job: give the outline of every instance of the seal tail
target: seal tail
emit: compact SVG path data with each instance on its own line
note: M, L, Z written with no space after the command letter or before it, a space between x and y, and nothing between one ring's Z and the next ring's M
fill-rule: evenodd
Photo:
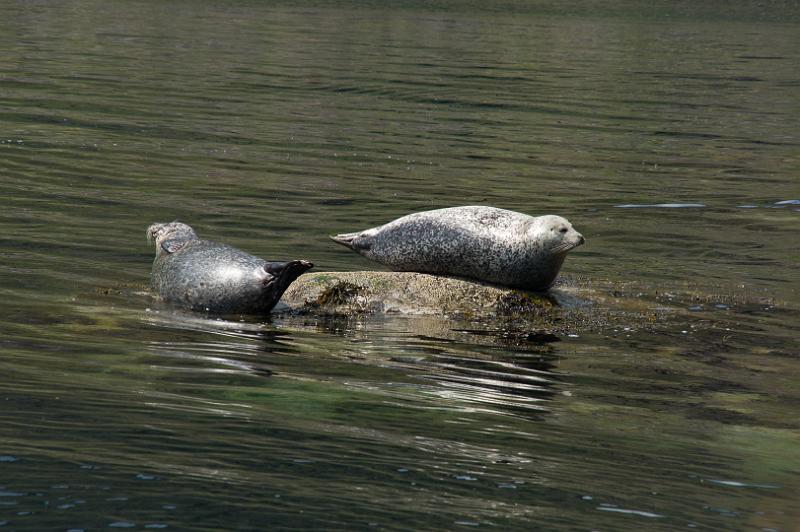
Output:
M356 246L354 242L361 233L359 232L355 232L353 233L346 233L335 235L330 237L333 241L350 249L356 250Z
M372 229L353 233L345 233L329 237L336 242L350 249L362 254L372 249L375 238L374 240L375 229Z

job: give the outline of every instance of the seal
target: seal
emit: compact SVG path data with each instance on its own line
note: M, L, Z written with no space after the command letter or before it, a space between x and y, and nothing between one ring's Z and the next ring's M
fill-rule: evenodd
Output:
M269 262L228 245L200 239L190 226L177 221L169 223L154 223L147 228L148 241L155 241L156 255L152 268L151 287L166 302L194 310L217 314L266 314L274 307L288 286L300 275L312 267L313 263L303 260L294 260L287 262Z
M564 217L552 215L534 217L513 211L484 206L462 206L414 213L397 219L387 224L362 231L331 236L334 241L351 249L396 271L407 271L457 276L530 291L544 291L551 287L569 251L586 241Z

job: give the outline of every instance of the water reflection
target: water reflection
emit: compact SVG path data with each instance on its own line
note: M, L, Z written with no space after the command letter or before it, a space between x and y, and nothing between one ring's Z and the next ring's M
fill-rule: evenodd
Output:
M561 381L554 371L553 352L547 345L559 339L553 334L483 329L460 329L450 320L434 317L416 318L368 316L313 316L290 317L269 323L210 319L173 310L165 309L147 314L146 322L159 329L189 331L231 339L226 341L166 340L149 342L148 349L152 354L171 360L160 362L163 371L219 374L240 372L264 377L277 375L283 378L307 378L310 372L304 366L312 356L316 366L340 365L344 363L366 366L365 375L370 373L369 366L391 370L395 374L389 382L371 379L360 382L348 381L345 386L352 389L370 390L393 398L427 404L429 408L444 408L464 412L480 410L502 414L527 415L545 410L544 402L559 391L553 388ZM337 341L321 340L308 331L334 336ZM396 386L397 379L405 382L403 386ZM319 378L331 378L329 373ZM346 371L338 368L333 373Z
M368 525L360 516L336 510L344 504L370 511L368 521L388 525L398 517L393 508L400 489L409 502L399 513L406 522L447 527L459 522L492 523L502 508L504 523L558 523L565 507L581 516L587 511L678 524L748 518L748 512L733 512L722 489L753 489L761 509L795 487L789 477L750 473L735 464L752 463L751 445L792 461L782 447L794 426L782 419L783 401L792 394L791 357L787 352L784 375L769 367L762 354L786 344L778 339L798 312L780 302L716 293L699 300L696 290L653 291L636 284L608 293L604 311L620 312L611 302L637 295L642 309L660 303L671 320L625 329L634 313L624 315L612 329L581 330L578 337L438 318L363 316L276 316L269 320L216 320L138 300L139 309L114 308L120 294L96 293L39 321L52 332L8 346L27 361L15 364L17 382L5 388L4 433L4 489L15 511L7 520L85 527L124 523L180 526L187 514L223 527L222 508L234 508L239 519L263 525L286 522L302 509L308 523L331 526L331 514L344 522ZM55 331L72 335L75 349L68 378L43 370L57 359L35 351L34 346L69 345ZM669 504L647 491L656 475ZM325 497L304 494L306 486L330 485ZM97 340L100 331L118 335L115 344ZM620 454L634 457L623 468L615 467ZM708 503L710 514L695 508L698 496ZM759 375L766 370L773 376L767 389ZM38 386L48 381L60 399ZM45 504L61 513L44 513ZM22 324L12 335L22 338Z

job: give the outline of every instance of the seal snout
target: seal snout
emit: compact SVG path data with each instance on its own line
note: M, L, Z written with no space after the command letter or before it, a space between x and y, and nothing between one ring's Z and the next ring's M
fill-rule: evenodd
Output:
M573 229L574 235L568 241L568 249L573 249L580 246L584 244L586 240L585 239L582 234L578 232Z

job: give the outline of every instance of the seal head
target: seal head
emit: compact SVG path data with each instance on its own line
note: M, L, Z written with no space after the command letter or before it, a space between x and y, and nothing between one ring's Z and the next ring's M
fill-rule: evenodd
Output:
M147 239L149 244L155 241L156 253L159 254L163 252L172 253L181 248L186 242L199 239L191 227L176 220L169 223L154 223L149 226L147 230Z
M533 219L527 231L527 236L530 241L541 245L542 249L547 250L557 255L564 254L573 249L585 243L585 238L573 228L572 224L566 219L560 216L552 215L544 215Z
M586 241L564 217L552 215L533 217L513 211L483 206L464 206L409 214L384 225L358 232L341 234L330 237L335 241L396 271L410 271L463 277L505 286L535 291L546 291L554 282L568 252Z
M287 262L269 262L228 245L200 239L191 227L178 221L168 223L154 223L147 228L147 241L155 242L156 254L152 269L151 286L158 295L167 302L197 311L202 311L214 314L266 314L273 308L289 285L301 274L314 265L306 260L295 260Z

